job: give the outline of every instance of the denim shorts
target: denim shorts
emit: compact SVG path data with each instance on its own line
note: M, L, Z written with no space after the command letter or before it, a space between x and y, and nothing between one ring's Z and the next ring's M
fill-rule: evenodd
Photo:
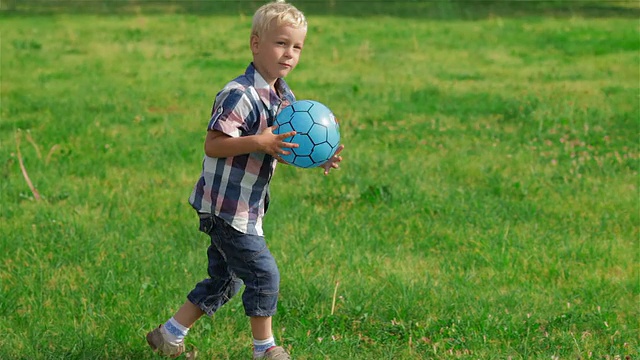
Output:
M278 298L280 275L277 265L267 246L263 236L254 235L241 233L218 217L208 214L200 214L200 230L210 236L211 242L207 252L208 258L208 273L209 277L199 282L187 296L188 300L202 309L206 314L211 315L234 296L240 289L244 282L245 287L242 298L246 316L273 316L276 312Z

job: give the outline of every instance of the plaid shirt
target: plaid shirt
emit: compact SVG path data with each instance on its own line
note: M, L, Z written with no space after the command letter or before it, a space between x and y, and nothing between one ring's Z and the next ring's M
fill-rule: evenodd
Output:
M189 199L190 204L200 213L210 213L220 217L240 232L263 236L262 219L267 210L269 202L269 184L277 163L272 156L262 153L252 153L225 158L212 158L205 155L201 175ZM217 95L213 107L208 129L220 131L232 137L248 136L258 134L271 125L280 109L295 101L295 97L283 79L277 79L275 86L282 99L273 91L251 63L245 73L227 84Z

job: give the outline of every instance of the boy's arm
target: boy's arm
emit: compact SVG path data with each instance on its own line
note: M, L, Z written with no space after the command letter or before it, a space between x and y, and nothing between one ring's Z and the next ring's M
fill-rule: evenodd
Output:
M283 139L296 135L295 131L277 135L272 132L277 127L273 126L266 129L261 134L237 137L232 137L222 132L215 130L208 130L204 146L206 155L210 157L219 158L223 158L246 154L254 152L259 152L268 154L281 161L281 155L287 155L290 153L282 148L291 148L298 147L298 144L284 142Z

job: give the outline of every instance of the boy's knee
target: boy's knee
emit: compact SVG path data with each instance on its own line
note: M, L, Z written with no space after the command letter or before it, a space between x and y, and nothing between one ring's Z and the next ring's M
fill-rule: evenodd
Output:
M255 271L257 290L262 293L269 294L278 293L279 290L280 274L278 267L273 257L269 257L268 259L264 259L256 264L256 268Z

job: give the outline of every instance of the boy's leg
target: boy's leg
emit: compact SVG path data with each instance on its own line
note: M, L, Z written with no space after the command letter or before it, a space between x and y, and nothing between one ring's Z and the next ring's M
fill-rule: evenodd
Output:
M259 340L265 340L273 336L272 331L272 317L268 317L252 316L250 318L250 322L252 334L254 339Z
M164 324L147 334L147 340L153 349L165 355L177 356L184 351L183 340L191 326L205 313L211 315L239 291L242 284L240 280L234 276L228 267L224 256L218 249L219 240L218 227L214 218L202 217L200 221L200 230L211 236L211 244L207 252L209 262L208 271L210 278L204 280L197 284L193 290L187 295L187 300L175 314Z
M252 316L250 320L253 337L253 359L260 359L289 360L290 358L286 351L282 347L276 346L275 340L272 333L272 317L264 317Z
M165 324L160 327L160 331L163 336L163 340L172 346L180 346L183 342L193 324L205 313L198 306L194 305L191 301L187 300L176 313L173 317L168 320Z
M288 355L284 349L276 346L272 331L272 317L276 312L279 289L280 274L275 260L266 245L264 237L260 236L241 233L228 226L228 241L221 242L221 250L234 274L240 278L245 283L245 289L242 297L246 315L250 317L251 328L253 337L254 359L289 359Z
M187 328L191 328L193 325L204 313L200 308L188 300L185 301L185 302L173 317L178 323Z
M162 325L148 334L147 339L150 346L164 355L177 356L184 351L184 339L192 326L205 312L188 300L187 300L176 313L175 315Z
M222 244L226 241L227 237L225 229L226 223L213 215L201 215L200 222L200 230L210 236L211 243L207 251L208 263L208 272L209 278L205 279L198 283L192 291L187 296L188 301L204 313L211 315L227 302L240 290L242 283L233 272L222 249ZM194 314L189 304L185 304L185 322L192 321L190 314ZM186 326L189 324L182 324Z
M190 322L195 321L192 317L196 316L195 310L191 306L199 309L204 314L211 315L230 300L240 289L242 285L242 281L236 277L230 269L223 254L219 250L216 244L215 234L211 234L212 239L212 243L207 252L209 261L208 271L209 277L199 282L187 296L187 302L183 305L184 309L184 318L180 318L185 322L180 321L184 326L188 326Z

